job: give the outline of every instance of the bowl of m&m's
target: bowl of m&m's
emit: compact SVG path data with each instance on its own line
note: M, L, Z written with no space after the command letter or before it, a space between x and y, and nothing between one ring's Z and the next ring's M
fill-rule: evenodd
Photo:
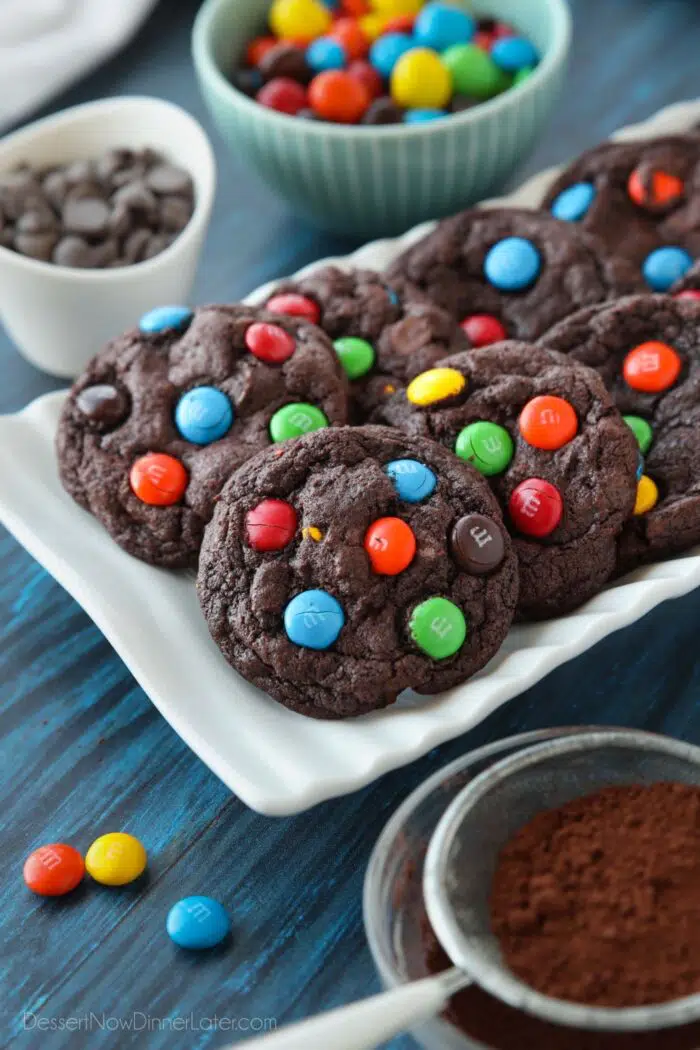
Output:
M451 214L495 192L524 160L536 142L562 85L571 36L570 14L564 0L355 0L205 0L194 26L193 56L203 96L224 139L296 212L328 230L364 238L399 234L420 222Z

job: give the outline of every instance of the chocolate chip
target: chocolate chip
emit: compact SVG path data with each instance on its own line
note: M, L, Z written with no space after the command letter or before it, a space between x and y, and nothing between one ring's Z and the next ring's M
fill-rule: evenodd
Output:
M71 186L67 191L64 203L67 201L87 199L97 199L104 200L106 196L105 190L99 182L91 181L84 181Z
M459 519L453 527L451 538L451 547L454 558L463 569L475 575L486 574L496 569L503 560L505 548L501 527L490 518L477 514L471 514Z
M110 214L109 209L103 200L95 198L86 198L75 200L67 200L63 208L62 217L65 230L69 233L73 233L90 238L98 238L106 233Z
M130 165L133 155L131 151L126 149L113 149L108 151L96 161L95 166L96 173L101 180L108 181L113 177L116 172Z
M156 214L158 205L156 197L141 180L126 184L116 191L112 199L114 205L123 207L132 212L139 212L148 216Z
M384 96L373 101L368 108L362 118L361 123L367 125L380 125L401 123L403 120L403 111L389 96Z
M75 185L79 183L93 180L95 172L94 167L92 162L88 160L79 160L68 165L64 170L64 175L67 183L71 186Z
M150 230L145 228L139 228L129 235L126 239L123 251L124 257L127 263L135 263L143 259L149 241L151 236Z
M108 226L109 232L118 238L122 238L126 236L132 227L134 221L130 210L126 207L122 205L117 205L111 212L108 222Z
M188 223L192 213L192 209L188 201L181 197L175 196L171 196L162 198L160 209L160 219L164 230L179 233Z
M106 267L119 257L119 246L118 242L114 237L103 241L94 247L92 256L93 258L93 265L96 267Z
M99 384L84 388L77 396L75 403L80 412L93 422L105 426L114 426L122 422L128 412L128 405L126 396L114 386L107 384Z
M50 209L43 209L41 210L29 211L20 216L17 222L16 227L17 231L22 233L31 234L42 233L55 230L58 226L58 222Z
M63 172L59 170L55 170L46 175L43 180L42 185L43 191L53 206L59 210L63 205L69 189L68 182Z
M42 261L51 261L52 253L58 238L57 233L50 231L31 233L19 232L15 235L14 245L18 253Z
M159 234L150 238L144 254L144 260L152 258L165 250L175 238L166 234Z
M93 257L91 248L81 237L69 235L61 238L56 245L52 254L52 261L58 265L70 267L89 268L93 266Z
M258 68L264 80L268 81L277 77L288 77L302 84L308 84L314 74L306 61L304 50L292 44L280 42L266 52L258 64Z
M175 165L167 164L159 164L152 168L146 175L145 182L149 189L160 195L171 194L187 194L192 192L192 182L188 173Z

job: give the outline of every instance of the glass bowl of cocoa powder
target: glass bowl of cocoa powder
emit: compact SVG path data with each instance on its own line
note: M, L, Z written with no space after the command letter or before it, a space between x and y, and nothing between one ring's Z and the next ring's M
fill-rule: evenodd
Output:
M367 938L383 987L396 987L451 967L430 926L423 901L422 883L425 857L431 836L448 806L469 782L497 762L532 745L566 735L590 731L591 727L539 731L508 738L468 753L427 779L403 804L387 824L375 847L366 874L364 893L364 919ZM696 1050L700 1045L700 1023L661 1031L618 1033L580 1030L552 1025L507 1006L474 985L455 996L443 1016L429 1022L411 1034L425 1050Z

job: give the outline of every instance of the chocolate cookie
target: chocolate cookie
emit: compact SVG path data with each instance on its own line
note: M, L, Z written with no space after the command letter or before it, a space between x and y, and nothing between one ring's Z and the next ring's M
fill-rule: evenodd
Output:
M607 258L599 243L581 230L539 212L504 208L468 210L437 224L434 231L407 250L390 266L387 276L401 291L415 286L448 312L468 330L475 317L488 321L495 332L489 339L471 339L474 345L482 346L497 339L512 338L533 340L577 308L640 289L642 283L633 266L618 258Z
M574 359L597 369L638 439L644 462L635 515L622 532L619 547L619 571L687 549L700 542L700 302L659 295L629 297L604 307L579 312L547 334L543 342Z
M261 448L311 430L347 422L347 382L327 335L306 321L272 316L249 306L208 306L193 311L183 307L158 308L141 319L140 326L111 342L91 363L74 385L63 410L57 437L60 477L66 489L80 505L95 515L124 550L150 563L168 567L195 566L204 528L222 485L233 470Z
M503 509L519 557L521 586L518 614L522 619L540 619L568 612L598 592L614 571L616 560L616 539L633 510L636 489L637 445L596 373L558 355L522 342L506 342L444 359L437 368L415 378L405 391L395 394L377 416L412 436L431 436L474 465L488 477Z
M463 332L450 315L416 292L411 296L399 296L380 274L366 269L342 270L335 266L326 266L297 282L284 282L268 302L267 308L274 312L302 314L320 325L332 339L349 379L354 420L363 423L375 406L420 372L432 366L438 359L467 347Z
M564 171L548 190L543 205L557 218L574 223L600 238L607 252L629 260L643 279L645 291L667 292L687 271L700 252L700 135L680 135L635 142L608 142L585 153Z
M390 705L405 688L432 694L464 682L495 654L508 631L517 596L516 560L496 502L479 473L430 440L409 437L389 428L359 427L324 431L260 454L240 468L225 487L204 537L199 566L198 593L210 631L228 661L246 678L295 711L318 718L337 718L358 715Z

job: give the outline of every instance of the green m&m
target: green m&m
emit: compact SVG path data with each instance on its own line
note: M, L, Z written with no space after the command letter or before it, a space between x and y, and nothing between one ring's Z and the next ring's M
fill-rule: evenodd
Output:
M301 402L286 405L275 412L270 421L269 428L271 439L275 443L300 436L329 426L329 421L323 412L316 406Z
M641 452L645 456L652 444L653 436L653 432L649 423L641 417L634 415L627 415L623 417L625 422L633 432L636 438Z
M462 612L453 602L441 597L433 597L422 602L414 608L409 623L409 629L411 637L419 649L434 660L443 660L457 653L464 643L467 635L467 622Z
M512 84L512 79L494 62L489 53L474 44L456 44L445 50L441 56L443 62L451 74L454 92L482 100L488 99L506 90Z
M375 359L375 351L371 344L362 338L354 337L342 337L334 341L334 347L349 380L355 380L364 375L373 367Z
M514 454L513 440L507 430L499 425L488 421L480 421L467 425L458 435L455 446L457 456L469 462L486 477L501 473L507 468Z

